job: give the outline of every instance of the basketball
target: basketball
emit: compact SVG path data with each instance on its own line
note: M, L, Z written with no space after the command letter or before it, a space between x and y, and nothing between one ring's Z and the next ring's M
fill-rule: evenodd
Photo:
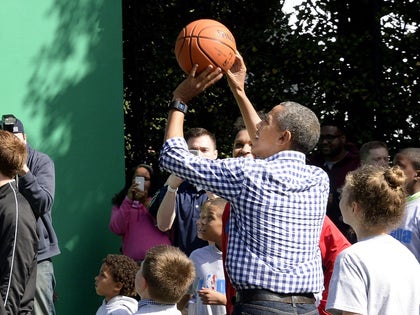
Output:
M219 67L224 71L230 70L235 60L236 46L235 38L227 27L215 20L209 19L201 19L192 22L183 28L176 39L175 48L175 56L180 67L185 73L189 74L194 64L198 64L197 75L211 65L215 67Z

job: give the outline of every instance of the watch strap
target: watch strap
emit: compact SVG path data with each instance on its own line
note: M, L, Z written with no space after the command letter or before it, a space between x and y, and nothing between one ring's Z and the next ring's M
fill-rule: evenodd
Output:
M174 100L169 103L169 108L171 109L175 109L184 113L185 114L187 113L188 107L187 105L182 102L178 100Z

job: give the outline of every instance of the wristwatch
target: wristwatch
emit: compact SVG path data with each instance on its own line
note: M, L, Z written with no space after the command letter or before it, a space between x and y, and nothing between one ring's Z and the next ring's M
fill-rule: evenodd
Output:
M169 103L169 108L171 109L175 109L184 113L185 115L187 112L188 106L182 102L178 100L175 100Z

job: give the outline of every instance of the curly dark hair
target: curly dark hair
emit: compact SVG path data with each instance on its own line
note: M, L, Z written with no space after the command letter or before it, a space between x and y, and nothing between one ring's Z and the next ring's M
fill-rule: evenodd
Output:
M139 267L136 261L129 257L124 255L116 254L108 254L103 261L109 268L112 277L115 282L121 282L123 286L120 291L120 295L132 297L136 297L137 294L135 290L135 277Z

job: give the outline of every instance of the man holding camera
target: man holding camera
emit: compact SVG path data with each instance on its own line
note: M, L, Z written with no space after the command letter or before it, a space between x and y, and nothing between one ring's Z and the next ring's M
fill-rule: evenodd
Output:
M54 299L53 298L54 294L55 280L53 267L51 258L60 254L57 237L53 227L51 212L54 200L55 186L55 173L54 164L51 158L46 154L33 149L28 143L22 122L13 115L2 115L1 129L11 132L27 146L28 158L22 169L18 173L18 185L19 191L28 201L37 220L37 232L39 237L38 248L36 289L33 315L46 314L55 315Z

